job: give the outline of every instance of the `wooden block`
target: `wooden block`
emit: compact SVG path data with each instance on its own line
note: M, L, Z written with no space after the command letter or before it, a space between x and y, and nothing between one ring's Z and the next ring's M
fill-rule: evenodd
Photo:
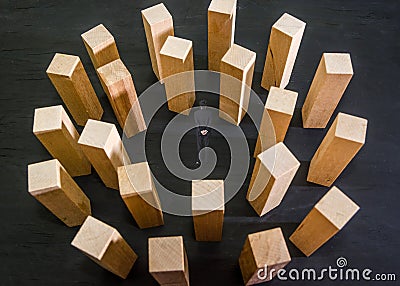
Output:
M126 67L120 59L118 59L97 69L97 71L102 87L107 95L114 112L121 127L124 131L127 137L129 138L146 129L146 125L138 99L132 76Z
M119 54L114 38L110 32L105 28L102 23L86 32L81 35L83 41L88 53L95 68L96 69L102 66L120 58Z
M214 71L220 71L220 66L222 58L234 42L235 26L237 0L212 0L208 8L208 69Z
M147 162L142 162L140 163L123 166L118 168L118 175L120 194L124 202L140 228L146 228L159 226L164 224L163 215L157 191L154 184L149 166Z
M269 281L276 275L278 271L286 266L291 260L291 258L280 227L251 234L248 235L240 255L239 263L245 285L252 285Z
M72 116L78 125L85 126L87 119L93 119L100 120L103 114L103 110L95 92L83 66L78 56L69 55L56 53L51 62L46 72L49 78L67 107Z
M285 145L284 143L280 142L261 153L257 157L247 194L247 199L259 216L262 216L279 205L283 198L300 165L299 161L296 158Z
M102 267L107 270L124 279L127 277L138 256L136 254L116 229L89 215L70 244L78 249L95 262Z
M336 187L332 187L313 208L290 237L290 240L307 256L309 256L325 243L347 224L347 223L355 214L359 210L359 206L356 204L340 190Z
M320 145L313 157L311 161L307 178L307 181L330 187L365 143L367 128L367 121L366 119L350 115L343 113L339 113Z
M79 225L83 223L87 216L91 214L91 210L90 201L81 189L67 172L57 159L56 159L28 165L28 187L29 193L33 196L43 205L68 226L71 227Z
M118 184L117 169L125 164L130 164L130 161L117 130L114 124L92 120L88 120L78 142L86 156L89 160L103 182L108 187L118 190L119 188Z
M239 125L242 119L246 113L249 105L250 95L256 57L256 53L240 46L235 44L232 45L232 46L223 57L221 61L220 70L221 71L220 84L219 116L232 124Z
M194 69L193 60L193 56L192 41L176 37L169 36L165 42L160 52L160 55L163 77L165 84L165 89L168 102L168 106L169 110L186 115L190 114L190 110L194 103L195 99Z
M272 27L270 35L266 58L262 77L261 86L268 90L273 86L281 88L285 88L289 82L297 55L303 35L305 29L306 23L286 13L285 12Z
M143 23L145 31L153 71L156 76L160 81L162 78L162 70L160 58L160 51L166 40L169 36L174 36L173 18L163 3L161 3L148 8L141 11Z
M149 267L149 272L157 281L160 285L189 286L189 274L188 261L184 245L182 236L173 236L171 237L161 237L149 238L148 243Z
M192 182L192 211L196 241L220 241L222 238L222 233L224 217L224 180L197 180Z
M283 89L272 86L268 95L266 102L262 119L260 126L259 134L255 148L254 157L257 157L258 154L266 150L277 143L283 142L295 109L298 93L296 92Z
M353 75L353 71L350 54L340 53L324 53L322 57L316 72L307 96L302 109L303 127L306 128L325 128L345 91Z

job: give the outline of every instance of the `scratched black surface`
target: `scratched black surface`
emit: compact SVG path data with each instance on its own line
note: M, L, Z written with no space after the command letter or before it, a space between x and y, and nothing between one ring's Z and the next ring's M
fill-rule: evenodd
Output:
M247 234L281 225L286 239L327 189L305 182L308 163L327 130L305 130L301 128L300 110L322 52L351 52L355 75L335 113L340 111L369 118L367 143L335 184L359 204L362 208L346 228L309 258L304 257L289 241L288 245L293 259L287 269L335 266L337 257L344 256L351 267L370 268L377 272L398 272L399 254L399 152L398 113L400 108L399 91L400 8L398 0L388 1L275 1L239 0L238 5L235 42L257 52L256 67L253 88L265 102L267 92L259 87L270 28L283 12L288 12L307 22L307 26L290 83L287 88L299 91L297 109L285 142L302 164L281 206L262 218L258 218L245 200L249 177L236 197L227 204L222 243L197 243L194 238L191 218L165 215L165 227L139 231L120 198L118 192L105 188L96 174L75 179L91 199L94 216L116 227L140 257L126 280L122 280L102 269L69 245L78 228L67 228L27 193L27 164L49 159L50 156L31 132L34 108L63 103L45 75L45 70L55 52L72 53L80 56L105 110L104 121L117 123L100 85L80 37L81 33L102 22L114 35L122 58L132 73L139 94L154 82L139 10L157 3L156 1L1 1L1 42L0 72L1 76L0 155L2 161L0 200L1 233L0 238L0 285L157 285L147 271L147 238L151 236L183 235L188 255L192 285L242 285L238 256ZM173 15L176 35L194 40L195 69L207 69L207 8L210 1L190 1L164 0L165 4ZM154 154L149 161L156 174L161 175L164 184L189 193L190 183L177 180L165 170L160 162L158 147L159 132L172 116L164 107L152 123L149 131L147 152ZM189 164L194 160L195 138L188 133L181 145L182 159ZM215 134L212 143L221 160L229 162L229 153L222 138ZM241 125L248 137L250 148L254 148L256 135L254 127L247 116ZM226 172L227 164L219 164L212 176L223 176ZM275 280L270 285L292 284L307 285L311 282L286 282ZM344 283L325 280L314 285L338 285Z

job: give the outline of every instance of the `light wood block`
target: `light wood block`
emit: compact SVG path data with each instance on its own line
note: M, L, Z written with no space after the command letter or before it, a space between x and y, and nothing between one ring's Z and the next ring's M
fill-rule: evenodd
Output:
M132 76L126 67L120 59L118 59L97 69L97 71L102 87L107 95L114 112L121 127L124 131L127 137L129 138L146 129L146 125L138 99Z
M119 189L117 173L117 168L126 164L130 164L130 161L117 130L114 124L92 120L88 120L78 142L86 156L103 182L106 186L117 190Z
M188 261L184 245L182 236L173 236L171 237L161 237L149 238L148 242L149 264L149 272L160 285L189 286L189 274Z
M344 93L353 75L353 71L350 54L342 53L324 53L319 64L305 101L302 109L303 127L306 128L325 128Z
M51 62L46 72L49 78L67 107L72 116L78 125L84 126L89 118L98 120L102 118L103 110L99 101L80 59L78 56L69 55L56 53Z
M138 256L136 254L116 229L89 215L79 230L71 243L71 245L78 249L92 260L105 269L124 279L127 277Z
M262 216L276 207L280 204L300 165L299 161L296 158L284 144L285 143L280 142L261 153L257 157L247 194L247 200L260 217Z
M222 233L224 217L224 180L197 180L192 182L192 211L196 241L220 241L222 238Z
M87 216L91 214L91 210L90 201L81 189L67 172L57 159L56 159L28 165L28 187L29 193L69 227L80 225L83 223Z
M148 8L141 11L142 18L146 36L153 72L160 81L162 78L162 70L160 56L160 51L166 40L169 36L174 36L173 18L163 3L161 3Z
M212 0L208 8L208 69L214 71L220 71L220 66L222 58L234 42L236 12L237 0Z
M359 210L359 206L356 204L340 190L336 187L332 187L313 208L310 212L291 236L290 239L306 256L310 256L312 254L332 237L342 229L355 214Z
M164 224L163 215L162 210L157 191L154 184L149 166L147 162L143 162L124 166L118 168L118 175L120 194L124 202L140 228L146 228L160 226Z
M251 234L248 235L240 255L239 263L245 285L252 285L269 281L276 275L278 271L286 266L291 260L291 258L280 227Z
M193 54L192 41L176 37L169 36L165 42L160 52L160 55L162 70L169 110L186 115L190 114L190 110L194 103L195 99L194 67L193 60Z
M365 143L367 128L367 121L366 119L350 115L343 113L339 113L324 138L316 152L311 160L308 174L307 181L326 186L331 186Z
M114 38L111 33L107 30L103 24L97 26L82 34L81 37L93 64L96 69L102 66L120 58L119 54Z
M258 154L266 150L277 143L283 142L295 109L298 93L296 92L283 89L272 86L268 95L266 102L262 119L260 126L259 134L255 148L254 157L257 157Z
M305 28L306 23L286 13L284 13L272 27L270 35L266 58L262 77L261 86L268 90L273 86L281 88L285 88L289 82L296 59Z
M240 46L235 44L232 45L232 46L222 58L220 67L221 69L220 85L219 116L232 124L239 125L247 111L249 103L252 82L256 57L256 53Z

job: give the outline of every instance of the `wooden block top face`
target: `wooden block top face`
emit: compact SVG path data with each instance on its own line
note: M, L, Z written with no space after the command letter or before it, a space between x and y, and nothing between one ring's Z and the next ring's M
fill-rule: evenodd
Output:
M287 263L291 261L291 258L281 229L280 227L268 230L251 234L248 235L249 242L258 268L264 268L266 264L268 266L272 266L283 263Z
M212 0L208 8L208 11L217 12L217 13L226 14L233 14L235 9L236 9L236 5L237 1L235 0Z
M192 182L192 211L205 211L224 210L224 180L196 180Z
M117 231L112 227L91 216L88 216L71 243L75 247L79 249L90 256L95 258L101 260L103 256L114 236Z
M291 14L284 13L273 26L273 28L277 29L283 33L288 35L292 37L299 33L303 33L304 29L305 29L306 23L290 15Z
M185 257L184 250L183 240L182 236L174 236L172 237L163 237L149 238L148 242L149 244L149 272L152 273L158 272L181 271L185 271L184 266L185 266L184 257Z
M58 75L66 77L71 77L76 67L80 61L80 59L78 56L56 53L51 62L46 72L45 73Z
M150 25L156 24L172 18L171 14L169 12L163 3L159 3L161 4L158 4L148 8L141 11L142 15L147 21Z
M118 177L121 183L122 179L124 184L131 184L132 188L120 186L120 193L122 197L128 197L134 195L150 192L152 192L152 186L153 188L152 181L151 172L149 166L147 162L143 162L124 166L118 167Z
M33 134L38 134L56 130L62 129L62 125L63 113L65 112L64 108L60 105L54 106L35 109L33 129Z
M82 34L81 37L90 48L95 51L99 50L104 47L114 42L114 38L110 32L105 28L103 24L101 24L97 26Z
M326 73L329 74L344 74L353 75L353 71L351 59L350 54L346 53L325 53L324 52L323 57L325 63Z
M344 226L359 209L359 206L356 204L339 189L336 187L332 187L321 199L314 207L331 222L334 226L340 230L344 227Z
M168 36L168 37L160 51L160 54L163 55L178 59L180 59L183 61L186 59L192 47L192 41L172 36Z
M299 167L300 163L296 158L285 145L284 143L280 142L261 153L257 156L260 160L262 164L266 167L273 177L277 178L294 169Z
M95 120L89 119L86 124L78 141L78 144L99 148L103 149L106 145L111 133L115 130L117 133L116 128L113 124Z
M255 61L256 57L256 53L240 46L236 44L233 44L223 57L221 61L227 64L237 68L241 70L247 70Z
M266 109L271 110L273 110L282 113L293 115L296 104L298 93L284 89L271 86L267 99L265 106Z
M339 113L335 119L336 123L335 136L343 139L364 144L366 139L367 125L368 121L366 119L358 117L343 113Z
M34 195L47 192L53 190L61 188L61 177L60 172L62 167L57 159L52 159L54 160L50 160L33 164L28 165L28 189L30 194Z
M113 84L123 79L131 76L130 72L129 71L120 59L118 59L103 66L97 69L97 71L106 85L108 86Z

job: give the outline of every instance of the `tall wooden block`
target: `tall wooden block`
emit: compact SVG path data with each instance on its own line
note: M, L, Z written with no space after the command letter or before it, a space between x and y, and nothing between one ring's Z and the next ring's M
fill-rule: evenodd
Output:
M222 233L224 217L224 180L198 180L196 181L192 181L192 211L196 241L220 241L222 238Z
M193 56L192 41L171 36L169 36L165 42L160 52L160 55L162 70L169 110L186 115L190 114L190 110L194 103L195 99L194 67L193 60Z
M212 0L208 9L208 69L214 71L220 71L220 66L222 58L234 42L236 12L237 0Z
M247 199L259 216L262 216L279 205L283 198L300 165L299 161L295 157L285 145L281 142L260 153L257 157L247 194Z
M118 59L97 69L97 71L102 87L107 95L114 112L120 125L128 138L146 129L146 125L138 99L132 76L126 67L120 59Z
M270 35L266 58L262 77L261 86L268 90L273 86L281 88L285 88L289 82L297 55L303 35L305 29L306 23L286 13L281 16L281 17L272 27Z
M29 193L33 196L43 205L68 226L71 227L81 225L87 216L91 214L91 210L90 201L81 189L67 172L57 159L56 159L28 165L28 187Z
M110 32L105 28L102 23L86 32L81 35L83 41L88 53L95 68L96 69L104 65L120 58L119 54L114 38Z
M162 78L162 70L160 56L160 51L166 40L169 36L174 36L173 18L163 3L161 3L148 8L141 11L143 23L145 31L153 71L156 76L160 81Z
M365 143L367 128L367 120L362 118L343 113L339 113L320 145L313 157L311 161L307 178L307 181L330 187Z
M272 86L268 95L264 110L254 154L254 158L260 153L266 150L277 143L283 142L295 109L298 93L296 92L283 89Z
M94 119L98 120L102 118L103 110L90 81L78 56L69 55L56 53L51 62L46 72L49 78L67 107L75 121L79 125L84 126L88 119Z
M130 161L117 130L114 124L107 123L93 120L88 120L78 142L86 156L89 160L103 182L108 187L118 190L119 188L118 184L117 169L125 164L129 164Z
M350 54L342 53L324 53L322 57L316 72L307 96L302 109L303 127L306 128L325 128L328 122L344 93L353 75L353 71Z
M276 228L260 232L254 233L248 235L240 255L239 262L240 267L245 285L252 285L269 281L276 275L278 271L286 266L291 260L291 259L281 228Z
M306 256L310 256L313 253L325 243L347 224L347 223L355 214L359 210L359 206L336 187L332 187L313 208L295 231L290 237L290 239Z
M124 279L127 277L138 256L136 254L116 229L89 215L70 244L78 249L95 262L102 267L107 270Z
M188 261L184 245L182 236L175 236L173 237L161 237L149 238L148 243L149 267L149 272L157 281L160 285L189 286L189 274Z
M159 226L164 224L163 215L162 210L157 191L154 184L149 166L147 162L143 162L124 166L118 168L118 175L120 194L124 202L140 228L146 228Z
M232 46L223 57L221 61L220 70L221 71L220 84L219 116L232 124L239 125L247 111L249 103L252 82L256 57L256 53L240 46L235 44L232 45Z

